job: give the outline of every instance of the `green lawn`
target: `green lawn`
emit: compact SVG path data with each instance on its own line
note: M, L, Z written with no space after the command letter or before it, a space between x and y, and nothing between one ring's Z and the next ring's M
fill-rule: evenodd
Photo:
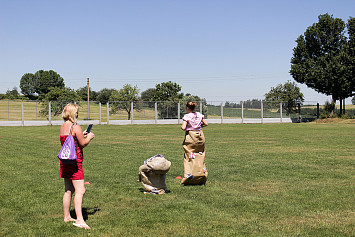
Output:
M181 146L183 134L178 125L160 125L94 126L93 131L96 137L84 151L84 164L85 180L89 182L83 205L84 216L92 229L84 230L63 222L62 210L63 180L58 177L59 162L56 156L60 149L59 126L25 127L0 127L0 236L222 236L355 236L355 179L354 124L236 124L227 125L213 124L205 128L206 144L206 164L210 175L206 186L181 186L175 177L183 174L183 151ZM170 194L156 196L143 194L141 190L143 186L136 181L138 169L145 159L160 152L173 163L166 181Z

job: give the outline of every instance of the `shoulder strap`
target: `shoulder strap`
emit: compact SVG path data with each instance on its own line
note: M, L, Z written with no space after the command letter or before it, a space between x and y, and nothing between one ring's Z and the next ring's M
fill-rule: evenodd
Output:
M77 124L78 123L73 123L70 128L69 134L72 135L72 130L73 126Z

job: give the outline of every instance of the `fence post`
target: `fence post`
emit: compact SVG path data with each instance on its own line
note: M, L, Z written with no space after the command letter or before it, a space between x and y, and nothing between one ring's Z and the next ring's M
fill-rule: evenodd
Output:
M200 103L200 113L203 114L203 106L201 100Z
M282 116L283 118L282 109L282 102L280 102L280 123L282 123Z
M49 109L48 114L49 125L51 125L51 101L49 101L48 108Z
M21 123L23 127L24 125L24 103L22 99L21 106Z
M87 104L88 108L87 115L89 121L90 119L90 104L89 99L89 95L88 93Z
M319 107L319 103L317 103L317 119L319 119L320 115Z
M133 124L133 118L134 116L133 111L134 105L133 107L133 102L132 100L130 107L131 105L131 124Z
M87 119L90 120L90 109L89 96L88 98L87 105L88 109L87 114Z
M298 119L300 123L302 119L301 118L301 106L299 102L298 104L298 112L299 118Z
M263 123L263 102L261 99L261 123Z
M155 113L154 111L155 115L155 124L157 124L157 103L156 101L154 105L155 107L155 111L154 109Z
M178 124L180 124L180 100L178 103Z
M241 105L241 113L242 123L244 123L244 103L242 100Z
M99 102L99 123L101 126L101 102Z
M109 102L107 102L107 125L109 125Z
M38 101L36 99L36 121L37 119L37 107Z
M223 125L223 101L221 104L221 122Z

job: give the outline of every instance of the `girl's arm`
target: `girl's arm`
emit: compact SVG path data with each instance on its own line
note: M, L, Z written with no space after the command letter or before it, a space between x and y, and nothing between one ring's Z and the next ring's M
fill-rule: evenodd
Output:
M181 129L184 130L185 130L187 125L187 121L183 121L182 126L181 124Z
M207 121L203 118L202 120L201 127L205 127L209 125L208 124Z
M82 148L83 148L88 145L91 140L96 136L92 133L91 132L86 135L86 138L84 135L80 126L81 125L74 125L73 129L73 133L76 137L78 141L79 146Z

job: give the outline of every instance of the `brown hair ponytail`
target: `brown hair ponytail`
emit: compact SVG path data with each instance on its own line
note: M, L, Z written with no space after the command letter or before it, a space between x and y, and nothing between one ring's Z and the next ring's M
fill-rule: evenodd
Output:
M186 107L190 109L191 111L195 111L193 110L197 107L197 103L195 102L189 101L186 103Z

